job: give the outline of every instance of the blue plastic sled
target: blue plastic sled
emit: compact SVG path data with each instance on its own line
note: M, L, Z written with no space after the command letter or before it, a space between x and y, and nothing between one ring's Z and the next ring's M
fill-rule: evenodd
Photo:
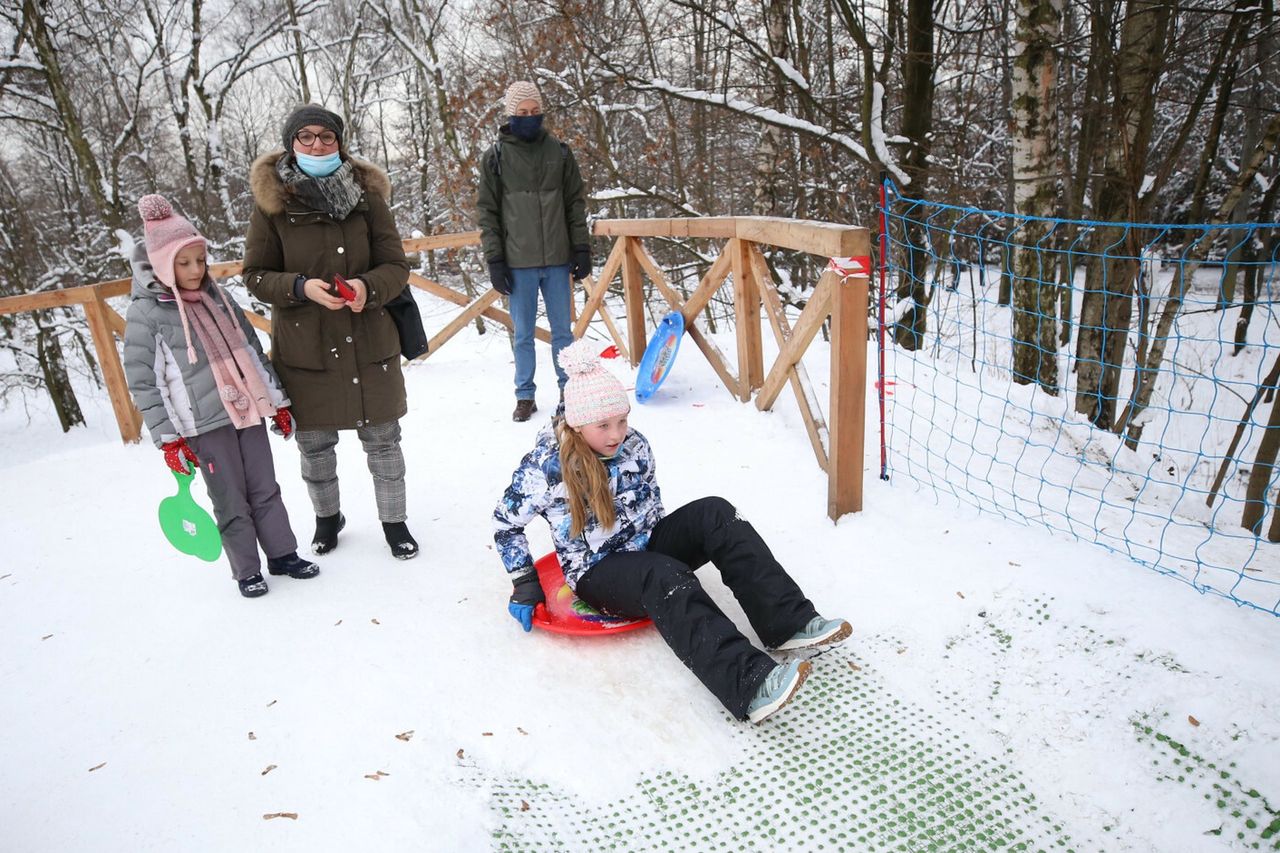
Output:
M678 312L672 312L665 316L658 325L646 348L639 365L635 388L635 397L639 403L647 402L656 391L669 373L676 357L684 331L684 322L682 314Z

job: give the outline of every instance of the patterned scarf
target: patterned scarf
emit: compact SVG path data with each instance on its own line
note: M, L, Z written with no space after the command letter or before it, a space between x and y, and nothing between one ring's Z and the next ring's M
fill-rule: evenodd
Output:
M363 191L355 178L355 170L350 160L344 161L338 169L330 175L318 178L309 176L300 170L292 157L283 156L277 161L276 170L286 188L310 209L329 214L339 220L345 220L362 197Z
M236 430L255 425L277 412L262 379L244 333L234 319L235 314L224 293L222 297L227 312L220 311L204 287L198 290L178 290L181 304L207 355L220 398Z

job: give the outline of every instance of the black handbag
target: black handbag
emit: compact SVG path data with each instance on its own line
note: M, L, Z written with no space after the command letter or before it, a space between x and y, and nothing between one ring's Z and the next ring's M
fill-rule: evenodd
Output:
M411 361L428 352L428 339L422 321L420 311L412 294L413 286L407 284L401 292L383 306L395 323L401 343L401 351L404 358Z

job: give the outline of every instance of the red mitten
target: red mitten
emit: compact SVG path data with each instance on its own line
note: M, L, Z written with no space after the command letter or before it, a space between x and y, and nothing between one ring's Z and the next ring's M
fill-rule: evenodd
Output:
M161 448L164 453L164 459L168 467L176 473L186 475L190 475L194 473L191 466L199 467L200 463L196 455L187 443L185 439L181 437L174 441L164 443Z
M280 407L272 417L273 424L272 431L280 435L287 440L292 436L295 428L295 423L289 407Z

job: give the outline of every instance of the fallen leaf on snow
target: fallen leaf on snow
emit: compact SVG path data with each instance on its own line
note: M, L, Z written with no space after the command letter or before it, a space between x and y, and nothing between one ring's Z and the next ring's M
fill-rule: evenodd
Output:
M414 730L409 730L398 734L394 736L398 739L406 742L410 740L414 734Z
M1021 567L1021 564L1013 561L1008 561L1008 565L1015 567Z
M340 619L338 621L334 623L334 625L335 627L342 624L340 623L344 620Z
M456 757L459 759L464 759L464 750L461 748L459 748L456 753Z
M88 772L92 772L105 766L106 762L103 762L88 769Z
M266 707L270 707L274 705L278 700L273 699L272 701L268 703Z
M375 618L371 618L371 623L376 625L380 625L379 619Z
M482 732L482 736L487 737L492 737L494 733L490 732Z
M264 776L273 770L277 768L277 765L273 764L269 764L261 773L260 775Z
M389 776L389 773L379 770L372 774L366 774L364 778L373 780L378 781L385 776Z
M957 590L956 594L959 598L964 599L965 597L962 592L958 591Z
M522 735L528 735L528 732L527 732L520 727L517 727L517 731Z
M250 731L248 734L248 739L251 740L257 740L256 736L254 732Z
M522 799L520 809L522 811L527 811L530 809L530 805L526 801Z
M861 671L862 667L851 661L849 661L849 666L855 671Z
M1193 726L1197 727L1201 724L1199 720L1193 716L1188 715L1188 722Z
M902 655L900 654L904 654L907 650L907 647L902 647L897 649L897 654Z
M46 640L54 636L54 634L50 633L52 634L45 635L41 637L41 641Z
M298 820L298 814L291 812L278 812L276 813L268 813L263 815L263 820L269 820L277 818L287 818L293 820Z

